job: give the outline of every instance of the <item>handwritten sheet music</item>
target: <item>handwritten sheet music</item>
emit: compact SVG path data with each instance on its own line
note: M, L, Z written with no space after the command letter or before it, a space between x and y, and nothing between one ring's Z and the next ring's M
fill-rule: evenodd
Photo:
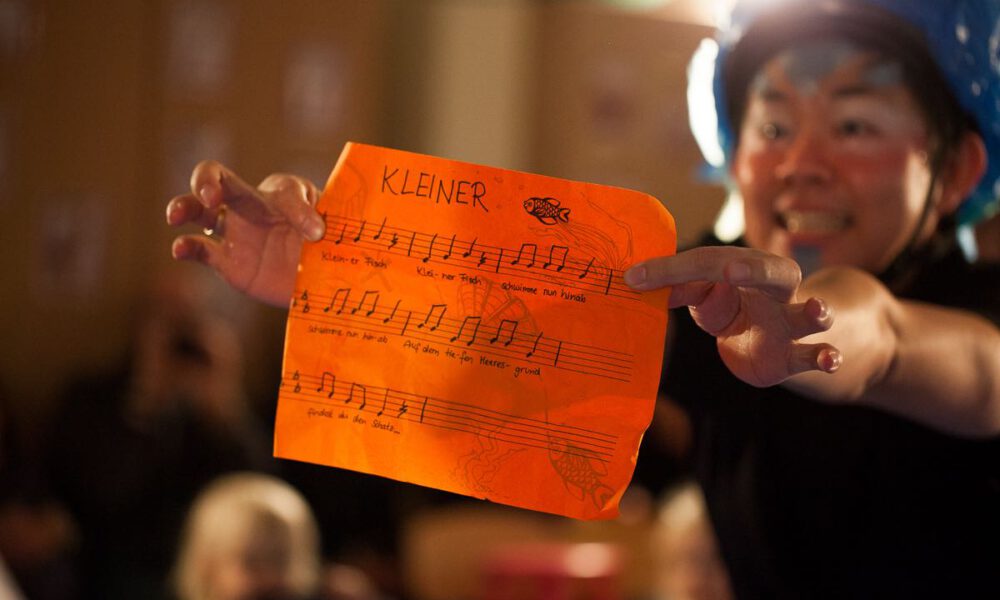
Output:
M275 455L370 473L512 505L579 518L612 518L632 475L641 437L651 420L660 371L667 317L668 290L638 294L623 283L622 271L641 259L675 253L674 220L657 200L637 192L476 165L349 142L334 169L318 206L327 223L325 239L304 247L288 318L283 374L276 419Z

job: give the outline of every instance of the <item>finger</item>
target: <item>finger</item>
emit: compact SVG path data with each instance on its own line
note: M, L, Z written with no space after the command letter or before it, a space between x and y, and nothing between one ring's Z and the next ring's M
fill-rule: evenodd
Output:
M166 209L166 219L168 224L175 227L191 223L196 224L204 228L210 228L217 222L219 209L208 209L196 198L191 193L170 199Z
M200 162L193 170L190 183L193 195L208 209L216 212L223 204L248 220L260 223L265 222L274 215L265 199L256 188L248 184L232 171L216 161L209 160Z
M711 335L718 336L729 327L740 313L740 299L738 294L734 292L732 287L727 284L713 284L711 288L697 304L690 305L690 312L694 320L699 327Z
M789 334L794 340L816 333L829 330L833 323L833 312L824 301L815 297L811 297L806 302L789 305L786 314L786 321L789 327Z
M306 179L290 174L279 173L268 176L258 187L260 191L269 194L272 199L272 207L286 219L289 224L307 239L311 241L317 241L323 237L325 232L325 220L316 212L315 207L319 199L319 193L314 184Z
M219 272L221 268L223 252L221 242L204 236L196 235L185 235L177 237L173 242L171 249L173 259L195 261L210 267Z
M794 260L753 249L722 246L697 248L679 253L675 256L654 258L635 265L625 273L625 282L635 289L646 290L696 281L724 282L739 286L756 288L781 301L792 299L801 281L801 272Z
M791 349L788 361L789 376L812 371L818 371L828 373L834 373L839 369L842 363L842 356L839 350L831 345L825 344L794 344Z
M230 200L226 195L232 193L232 189L253 188L245 185L240 186L237 182L239 179L233 172L217 161L207 160L199 162L192 171L190 182L191 194L207 208L217 208L222 204ZM230 189L224 189L222 181L227 179L230 183Z
M713 289L716 284L709 282L695 282L687 284L681 284L673 286L670 294L668 308L677 308L683 306L697 306L701 304Z

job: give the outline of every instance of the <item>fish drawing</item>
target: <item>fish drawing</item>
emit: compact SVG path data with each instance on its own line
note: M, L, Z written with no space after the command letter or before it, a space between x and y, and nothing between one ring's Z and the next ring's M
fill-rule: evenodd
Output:
M566 488L579 500L589 498L597 508L604 508L614 495L614 490L602 482L602 477L608 473L605 467L597 468L592 460L588 459L585 455L585 451L570 444L550 441L549 446L549 458L554 469L563 481Z
M569 219L570 209L566 208L560 208L560 201L551 197L531 197L523 202L524 209L532 216L536 218L542 223L546 225L553 225L559 222L568 223Z

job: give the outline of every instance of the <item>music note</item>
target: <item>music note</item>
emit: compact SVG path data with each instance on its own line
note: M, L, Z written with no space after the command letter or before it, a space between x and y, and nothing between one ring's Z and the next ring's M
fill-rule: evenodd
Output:
M541 331L536 338L533 345L531 350L527 352L525 356L529 358L534 354L537 349L539 342L543 335Z
M362 221L361 227L359 229L358 234L352 239L355 243L359 242L361 238L366 225L366 221Z
M462 254L463 258L467 258L472 254L476 244L478 238L474 238L474 239L470 244L468 250Z
M338 239L333 242L338 245L343 241L346 230L346 222L343 226Z
M383 323L389 323L394 317L399 306L402 300L398 300L396 304L392 310L390 315L383 320Z
M413 232L413 234L410 241L407 252L407 257L411 256L412 249L415 241L416 232Z
M331 372L327 371L323 371L320 384L316 391L321 393L324 389L327 377L331 378L330 390L327 396L329 399L333 396L335 389L336 381L336 377Z
M386 387L382 405L376 416L380 416L384 413L386 406L389 393L389 391L388 387Z
M561 272L565 266L566 260L568 254L569 248L565 246L557 245L551 245L548 261L543 264L543 269L546 269L557 262L560 264L556 268L556 272ZM554 256L561 253L561 257L558 261L554 259Z
M588 275L593 264L595 259L593 258L592 257L590 261L587 265L585 269L578 277L579 279L583 279Z
M526 268L531 268L534 264L536 254L537 250L537 245L533 243L522 243L520 250L519 250L517 258L510 263L513 265L518 265L521 261L526 248L531 248L531 252L530 261L526 266Z
M361 392L361 403L358 410L363 410L366 405L366 388L364 385L356 383L351 383L351 386L349 395L345 401L345 404L350 404L354 398L355 390L360 388Z
M351 314L354 314L364 306L369 296L374 295L374 299L372 302L371 308L365 314L366 317L370 317L375 312L380 295L379 291L372 290L365 291L361 300L356 307L351 310Z
M452 253L453 249L455 243L456 235L453 235L449 246L448 250L442 257L443 260L448 260L450 257Z
M381 236L386 223L387 218L383 218L383 220L378 231L377 232L373 237L373 241L377 241L379 240Z
M427 254L423 259L422 257L422 262L426 263L430 260L435 242L438 235L435 233L432 237L428 249Z
M500 340L504 333L505 328L510 327L507 339L503 345L508 347L513 340L519 322L507 319L503 319L499 327L498 327L496 336L491 339L489 343L493 344Z
M466 316L457 334L450 339L451 343L460 339L464 331L467 324L470 320L475 320L475 326L470 339L467 343L467 346L471 346L475 341L481 322L481 317L477 316Z
M418 325L418 328L423 328L430 320L436 311L440 311L437 317L437 320L434 325L429 328L430 331L434 331L438 328L447 309L447 305L443 304L433 304L430 309L424 321Z
M334 296L332 297L329 305L323 308L324 312L329 312L336 303L338 299L343 295L343 299L341 300L339 309L335 312L340 315L344 309L350 294L350 288L341 288L336 291Z

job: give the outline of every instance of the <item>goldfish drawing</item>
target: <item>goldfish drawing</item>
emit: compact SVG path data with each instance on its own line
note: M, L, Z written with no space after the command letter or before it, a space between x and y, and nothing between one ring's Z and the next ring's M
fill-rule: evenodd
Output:
M548 449L550 461L554 469L561 479L569 492L580 501L588 497L598 509L602 508L610 501L614 494L614 490L602 482L602 477L607 475L607 469L586 457L586 452L569 443L550 440Z
M559 222L568 223L569 219L570 209L566 208L560 208L560 201L551 197L532 197L524 201L523 205L526 212L536 218L542 223L546 225L553 225Z

